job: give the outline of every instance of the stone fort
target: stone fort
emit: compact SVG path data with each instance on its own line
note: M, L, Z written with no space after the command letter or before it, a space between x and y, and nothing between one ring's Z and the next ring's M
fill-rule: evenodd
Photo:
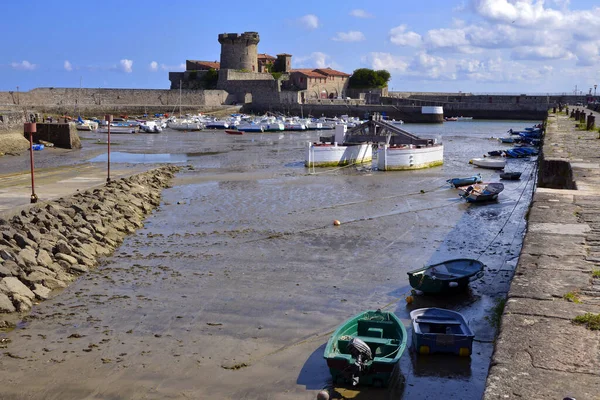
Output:
M169 72L170 89L205 90L215 89L227 91L231 100L238 103L269 104L299 104L323 99L340 100L349 98L348 83L350 74L329 68L305 69L292 69L292 54L282 53L275 56L258 53L259 34L255 32L227 33L219 34L218 40L221 45L220 61L186 60L186 70L182 72Z

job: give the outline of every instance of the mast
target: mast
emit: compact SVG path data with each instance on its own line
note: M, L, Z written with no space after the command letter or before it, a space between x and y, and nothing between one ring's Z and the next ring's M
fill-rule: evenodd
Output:
M182 82L180 79L179 86L179 115L180 119L182 115L181 106L182 99L181 96Z

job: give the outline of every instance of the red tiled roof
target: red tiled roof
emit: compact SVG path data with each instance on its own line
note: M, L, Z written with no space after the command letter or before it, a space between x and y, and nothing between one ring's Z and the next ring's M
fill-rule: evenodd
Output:
M220 68L220 62L215 61L213 62L209 61L191 60L186 60L186 69L190 70L199 69L214 69L219 70Z
M276 60L276 57L269 55L265 53L261 53L257 55L257 57L259 60L262 59L272 60Z
M325 75L330 76L339 76L348 77L352 75L340 71L334 70L328 67L329 68L322 68L314 70L317 71Z
M313 78L326 78L326 75L323 74L313 69L294 69L289 72L294 73L298 73L305 76Z

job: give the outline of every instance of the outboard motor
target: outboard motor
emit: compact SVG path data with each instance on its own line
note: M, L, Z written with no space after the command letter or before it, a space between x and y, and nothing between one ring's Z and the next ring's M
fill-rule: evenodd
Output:
M366 371L368 362L373 359L372 353L368 345L362 340L357 338L353 338L349 343L347 347L350 353L355 360L355 363L348 369L351 374L353 387L359 383L359 377Z

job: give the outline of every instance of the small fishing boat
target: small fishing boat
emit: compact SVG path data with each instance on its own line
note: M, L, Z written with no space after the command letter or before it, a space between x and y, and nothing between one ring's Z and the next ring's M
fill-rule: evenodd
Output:
M451 122L458 121L458 117L444 117L444 121Z
M329 339L325 349L324 355L334 383L346 383L378 386L383 387L388 385L393 372L406 347L407 335L404 325L393 312L368 310L349 319L339 326Z
M478 279L483 276L483 268L486 266L480 261L473 259L459 258L461 259L453 259L427 266L408 272L410 286L425 293L432 294L451 293L461 291L467 288L470 281Z
M475 158L470 160L469 163L477 166L482 168L495 169L504 169L506 162L505 158L499 157L485 157L483 158Z
M518 172L514 171L516 172L505 172L500 174L500 179L509 180L519 180L522 174L522 172Z
M491 156L502 156L504 154L504 150L495 150L493 151L488 151L488 155Z
M478 174L470 177L460 178L453 178L446 181L448 183L455 187L458 187L482 182L482 178L480 174Z
M463 198L469 202L485 202L497 200L499 193L503 192L504 186L502 183L488 183L486 184L475 184L467 186L463 186L458 188L460 191L459 196Z
M242 135L243 133L243 131L236 130L232 130L228 129L224 131L227 132L225 133L232 135Z
M416 352L420 354L445 353L452 353L466 357L472 355L472 344L474 335L463 316L458 312L437 308L423 308L421 309L413 310L410 314L413 329L412 336L412 345Z

